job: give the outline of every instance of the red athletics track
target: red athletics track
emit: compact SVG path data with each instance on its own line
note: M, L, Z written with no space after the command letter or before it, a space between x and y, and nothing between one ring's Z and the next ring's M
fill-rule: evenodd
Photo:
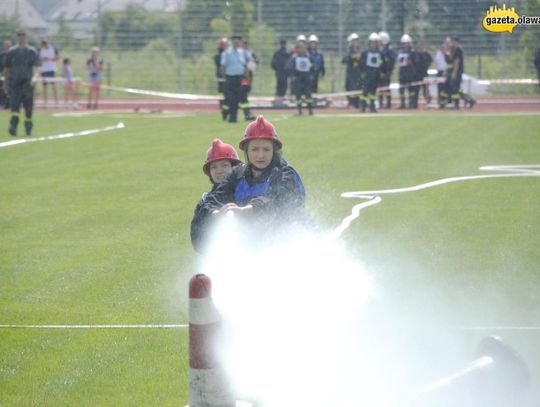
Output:
M103 98L98 105L100 110L157 112L162 111L214 112L218 113L218 100L187 100L160 98L135 98L130 99L112 98ZM540 113L540 96L536 97L485 97L477 99L477 103L473 109L460 108L460 112L533 112ZM440 110L434 106L429 108L425 106L421 97L418 110L397 110L397 98L394 98L394 105L392 109L380 109L378 113L383 114L390 112L406 113L456 111L452 109ZM345 107L345 99L339 98L333 106L316 109L315 113L352 113L359 110ZM61 104L57 106L49 106L45 109L41 100L37 99L35 106L38 111L73 111L73 109L66 109ZM257 107L258 102L254 99L252 109L253 113L271 111L287 111L294 112L294 109L279 109L264 107ZM77 111L87 111L84 101ZM268 101L263 104L268 105Z

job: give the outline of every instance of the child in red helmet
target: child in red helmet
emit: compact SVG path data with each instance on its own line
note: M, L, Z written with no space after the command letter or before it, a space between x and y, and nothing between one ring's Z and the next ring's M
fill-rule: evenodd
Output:
M241 163L236 151L233 146L222 142L220 139L214 139L210 148L208 149L205 162L203 166L203 171L209 178L212 184L212 188L210 192L204 193L201 199L197 204L191 224L191 238L194 249L201 252L202 233L206 226L208 220L207 213L204 209L209 196L227 177L232 172L234 167Z
M209 196L206 209L214 214L223 214L229 212L241 214L247 218L256 220L271 228L277 224L290 224L299 221L303 222L308 219L304 209L305 201L305 190L299 175L281 156L282 143L278 138L273 125L262 116L258 118L247 126L244 137L240 144L240 148L245 152L246 164L235 167L231 175Z

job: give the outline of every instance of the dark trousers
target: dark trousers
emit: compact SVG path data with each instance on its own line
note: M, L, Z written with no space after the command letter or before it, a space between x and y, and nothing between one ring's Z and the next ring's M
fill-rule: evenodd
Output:
M33 111L34 99L34 88L29 80L22 81L14 81L9 83L10 95L10 107L12 113L17 113L20 111L20 107L22 103L22 105L25 111L25 115L27 119L31 119Z
M279 97L283 97L286 95L287 89L287 75L285 74L276 74L276 96Z
M227 105L229 113L229 122L237 122L237 114L242 92L241 91L241 82L242 76L226 76L225 89L225 104Z

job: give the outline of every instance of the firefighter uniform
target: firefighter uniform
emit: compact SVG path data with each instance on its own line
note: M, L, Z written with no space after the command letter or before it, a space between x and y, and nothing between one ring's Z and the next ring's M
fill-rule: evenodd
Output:
M33 127L32 118L34 99L33 69L40 66L40 62L38 54L35 48L28 46L25 41L23 45L20 43L9 50L5 59L5 67L8 73L6 80L7 80L9 89L11 113L9 132L12 136L16 136L18 124L20 120L20 106L23 105L25 112L25 120L24 124L26 136L30 136ZM19 36L27 36L20 31L16 34Z
M318 93L318 84L319 78L324 78L325 74L325 66L324 55L318 49L318 37L315 35L311 35L309 38L309 54L312 65L312 93Z
M397 56L397 61L399 68L399 82L400 86L399 90L400 100L400 104L399 108L402 109L406 108L405 99L405 93L408 92L408 108L417 108L418 94L418 85L412 85L416 78L417 59L415 51L412 50L410 37L408 35L404 34L401 41L401 48Z
M358 35L354 33L348 37L349 45L348 54L342 58L342 63L346 65L345 87L346 91L360 91L362 88L362 73L360 63L361 52L357 44ZM359 109L360 92L355 95L347 96L349 105Z
M232 36L233 46L221 54L221 62L220 62L225 78L225 101L226 109L228 109L228 120L231 124L237 122L237 113L242 93L241 84L242 80L245 76L247 60L246 53L240 46L241 36Z
M288 63L288 72L294 79L295 86L294 87L296 102L299 115L302 115L302 105L306 104L310 115L314 114L313 113L312 85L313 67L309 55L305 49L305 45L301 45L298 50L297 54L292 57L291 58Z
M361 108L364 113L369 104L369 112L376 112L375 104L377 87L381 74L387 68L383 67L384 61L383 54L379 51L378 47L379 35L373 32L369 37L368 49L361 53L360 64L363 74L363 91L361 99Z
M222 95L222 99L219 100L219 106L222 116L223 120L226 120L228 115L228 107L225 103L225 78L222 72L221 67L221 54L225 51L227 44L227 38L221 38L218 42L217 52L214 56L214 62L216 69L217 92Z
M390 47L388 43L382 48L381 52L383 59L383 68L381 71L381 76L379 80L379 87L383 88L379 92L379 107L383 107L384 98L386 100L386 108L389 109L391 108L392 96L390 88L391 79L395 64L396 60L396 54Z
M476 102L476 101L467 94L462 91L461 86L462 77L464 70L464 59L463 52L458 42L460 40L456 37L450 37L449 42L449 50L447 58L447 67L446 88L448 91L448 95L455 109L459 109L460 99L464 100L465 107L472 108Z

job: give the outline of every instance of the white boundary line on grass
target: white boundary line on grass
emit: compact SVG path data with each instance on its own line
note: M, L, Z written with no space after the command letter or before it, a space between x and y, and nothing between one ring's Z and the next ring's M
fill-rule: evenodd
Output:
M352 207L351 215L344 218L339 226L333 232L333 237L337 239L350 225L359 215L361 210L367 207L375 205L382 201L382 195L396 194L410 192L415 192L451 183L473 180L496 178L517 177L540 177L540 165L493 165L491 166L484 166L479 168L480 171L487 171L500 172L497 174L493 174L453 177L441 179L409 187L391 189L366 191L346 192L342 193L340 197L349 198L356 198L365 201Z
M98 325L52 325L10 324L0 325L0 329L181 329L188 328L189 324L136 324Z
M115 125L102 128L95 129L85 130L78 132L73 132L56 135L39 137L35 138L19 138L5 142L0 143L0 148L7 147L20 144L33 142L54 140L74 137L85 136L91 135L103 132L108 131L124 128L125 126L123 122L120 122Z

